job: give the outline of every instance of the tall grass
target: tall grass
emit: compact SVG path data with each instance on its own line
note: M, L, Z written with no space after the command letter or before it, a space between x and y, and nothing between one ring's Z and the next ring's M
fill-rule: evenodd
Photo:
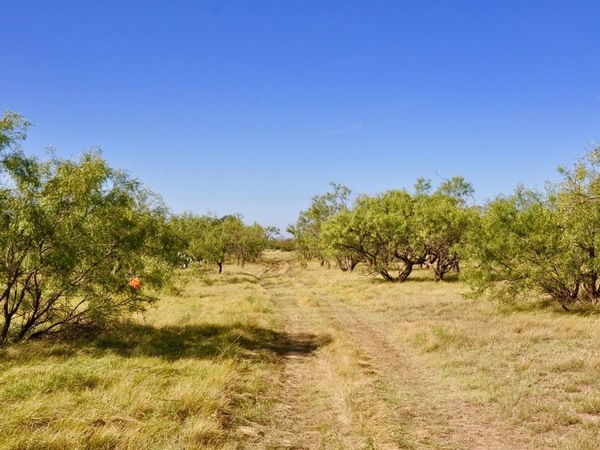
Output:
M596 449L600 440L600 314L579 315L536 305L504 306L489 301L464 299L461 282L434 282L428 271L416 271L406 283L386 283L359 271L347 273L309 263L303 267L291 260L285 265L264 263L243 268L227 267L223 275L182 270L175 290L161 299L154 309L98 337L74 340L28 342L0 350L0 449L220 449L253 448L268 427L281 395L282 356L292 351L301 359L298 342L291 346L273 299L273 292L292 298L305 315L306 335L331 337L306 361L310 370L296 408L308 407L306 426L320 435L325 448L376 448L382 441L389 448L457 448L447 442L470 442L453 436L463 431L429 419L444 408L459 413L461 405L475 405L495 415L489 418L501 433L518 432L532 448ZM378 329L377 339L391 344L379 362L368 346L361 345L357 337L366 335ZM331 320L332 301L354 313L345 320ZM391 360L391 346L406 352L406 359L395 365ZM412 389L424 372L428 374L421 389ZM353 317L365 326L362 330L352 329ZM257 278L269 270L273 276L259 283ZM281 279L288 283L276 287L267 285Z
M239 427L262 419L269 407L264 392L277 370L275 316L271 302L251 279L239 274L209 275L182 271L177 294L164 296L155 309L94 339L30 342L4 349L0 353L0 449L190 449L195 448L220 449L235 448L239 439Z

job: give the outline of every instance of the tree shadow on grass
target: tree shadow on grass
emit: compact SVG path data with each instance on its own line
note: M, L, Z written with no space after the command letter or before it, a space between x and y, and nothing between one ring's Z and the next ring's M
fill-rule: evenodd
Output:
M123 328L115 330L102 336L89 341L87 347L95 351L110 351L125 357L145 356L162 358L166 360L174 360L186 358L205 359L222 358L257 359L261 360L291 355L309 355L332 341L329 335L318 335L309 333L293 334L270 329L237 324L227 326L212 324L179 327L175 326L159 328L137 324L130 324Z

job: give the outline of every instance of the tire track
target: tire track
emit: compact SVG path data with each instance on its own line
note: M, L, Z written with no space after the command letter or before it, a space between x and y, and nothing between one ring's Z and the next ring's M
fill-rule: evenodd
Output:
M254 276L280 312L281 327L293 341L318 343L318 349L310 353L289 353L285 356L282 374L277 386L277 399L272 419L260 441L255 442L252 448L265 449L486 449L521 449L530 447L530 441L508 429L498 418L494 405L480 405L469 402L449 385L440 380L412 354L412 349L390 339L383 330L358 312L316 286L310 285L299 277L287 262L262 271Z
M254 442L251 448L266 449L387 449L408 448L396 442L393 424L387 423L387 415L371 403L375 390L376 376L360 361L354 366L347 366L348 360L354 364L355 357L347 358L346 350L338 345L343 339L332 327L331 321L324 315L320 307L295 286L290 284L289 264L258 273L256 277L266 294L270 297L280 313L282 330L288 335L319 342L321 348L310 354L287 354L284 359L284 367L277 388L277 400L273 411L271 423L267 425L262 438ZM372 424L377 424L378 433L373 429Z
M407 441L417 448L472 449L517 449L532 448L530 439L520 435L512 429L508 429L498 418L500 414L493 405L479 405L462 398L461 393L452 390L450 385L442 383L433 376L432 371L419 362L412 354L412 350L399 342L390 340L383 330L351 308L317 287L309 285L289 270L286 274L292 284L291 289L311 290L314 296L319 298L323 314L365 353L370 369L379 375L380 395L385 394L387 401L396 404L393 415L396 423L403 424L403 430L411 430L412 435ZM428 401L431 392L435 392L436 403ZM410 401L410 397L420 399L418 402Z

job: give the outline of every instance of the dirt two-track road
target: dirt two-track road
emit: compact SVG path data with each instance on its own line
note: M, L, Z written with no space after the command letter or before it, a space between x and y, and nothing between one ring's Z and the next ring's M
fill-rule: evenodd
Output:
M284 261L252 274L278 310L282 334L287 351L283 355L283 368L279 379L273 382L274 407L270 422L249 436L244 448L269 449L515 449L532 448L530 440L502 420L495 404L475 401L428 366L410 346L394 338L393 330L384 325L395 321L382 321L359 307L343 301L336 292L311 279L302 271Z

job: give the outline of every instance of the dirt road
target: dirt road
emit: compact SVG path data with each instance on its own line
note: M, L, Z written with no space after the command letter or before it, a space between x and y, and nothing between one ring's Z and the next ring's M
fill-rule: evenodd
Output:
M287 336L283 370L272 391L275 398L272 420L246 448L273 449L514 449L532 448L528 439L514 431L502 420L493 403L480 404L468 399L461 391L435 373L411 348L391 337L391 333L354 307L349 306L315 283L303 278L302 271L294 269L289 263L283 262L253 274L279 311L281 331Z

